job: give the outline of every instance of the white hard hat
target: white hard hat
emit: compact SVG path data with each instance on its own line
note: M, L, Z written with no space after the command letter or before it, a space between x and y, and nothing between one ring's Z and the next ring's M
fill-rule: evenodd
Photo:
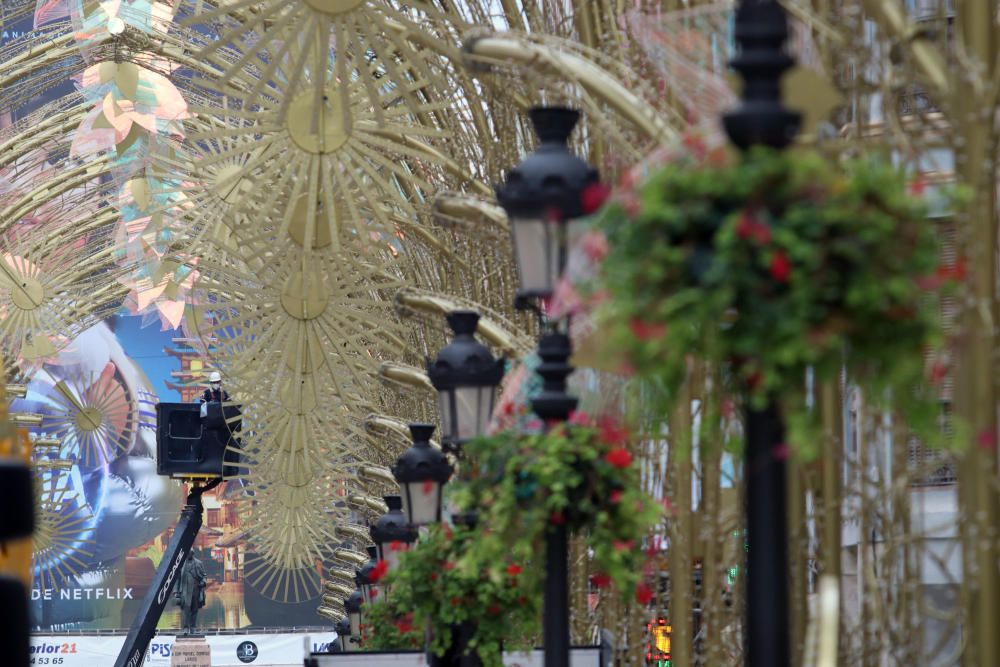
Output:
M213 383L220 382L221 384L221 374L217 371L213 371L209 377L209 381Z

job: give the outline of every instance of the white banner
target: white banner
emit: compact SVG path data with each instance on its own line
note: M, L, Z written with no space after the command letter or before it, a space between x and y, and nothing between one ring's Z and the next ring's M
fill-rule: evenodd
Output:
M354 653L349 652L322 656L314 654L311 658L311 667L426 667L427 663L423 653L360 652ZM506 667L544 667L544 653L541 649L525 653L504 652L503 662ZM570 650L570 667L601 667L601 652L599 647L575 647Z
M275 634L209 635L205 637L211 649L213 667L242 667L246 665L259 665L263 667L301 667L305 657L314 652L325 652L337 635L333 632L310 634ZM125 636L55 636L35 635L31 641L31 664L64 667L112 667L124 643ZM146 654L145 667L169 667L175 639L175 635L157 635L151 641Z

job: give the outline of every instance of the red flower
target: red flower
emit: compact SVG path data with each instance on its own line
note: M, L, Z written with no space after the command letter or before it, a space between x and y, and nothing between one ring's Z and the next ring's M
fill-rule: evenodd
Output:
M908 189L911 195L920 196L924 194L926 183L922 177L918 176L910 184Z
M590 581L592 585L598 588L603 588L609 586L611 583L611 579L609 575L602 573L598 573L590 576Z
M961 282L965 280L967 273L967 261L963 258L958 258L954 264L950 265L945 265L939 266L934 276L941 281Z
M629 435L627 430L612 418L605 416L600 419L599 424L601 440L607 444L619 446L625 444L628 440Z
M743 211L735 229L736 233L739 238L744 240L748 239L753 235L755 225L757 224L752 215L748 211Z
M407 634L413 630L412 618L412 614L408 614L408 616L401 619L396 622L395 625L398 631L402 634Z
M437 573L433 573L433 571L430 575L431 582L432 581L437 581L438 577Z
M635 546L634 541L630 540L626 541L619 540L615 540L613 545L616 552L622 552L629 551L633 550Z
M379 560L370 573L369 580L372 583L376 583L388 572L389 566L385 560Z
M977 436L977 444L980 449L988 451L995 449L997 444L997 439L996 434L987 429L983 429Z
M590 416L586 412L580 411L573 411L570 415L568 422L569 424L583 426L590 423Z
M584 214L588 215L600 209L610 194L611 190L609 186L599 182L588 184L581 193L581 206Z
M487 610L489 614L495 616L500 614L501 608L499 604L494 603L489 606Z
M445 561L443 565L443 567L445 571L449 571L453 570L455 566L454 562L449 561Z
M621 448L615 448L606 455L606 461L615 468L622 469L627 468L632 462L632 455L627 449Z
M661 338L666 332L667 326L662 323L652 323L646 322L637 318L630 320L629 326L632 333L639 341L647 341Z
M932 365L929 372L929 380L934 384L938 384L947 377L948 369L948 365L941 361L935 361Z
M788 257L784 252L779 250L772 257L769 268L769 271L772 278L779 282L788 282L791 274L792 265Z
M528 599L524 596L519 596L517 600L517 603L522 606L526 604Z
M551 524L556 525L563 525L566 523L566 519L563 513L555 511L551 513L549 520Z
M609 500L611 504L616 505L620 503L623 494L621 490L617 489L614 489L609 496Z
M461 598L456 596L451 598L450 603L453 606L459 606L462 602Z
M743 240L752 239L760 245L764 245L770 242L771 238L771 230L767 225L758 221L752 212L747 211L743 211L735 230L738 237Z
M644 605L649 604L653 598L653 593L650 587L644 582L640 582L636 590L635 598L638 603Z
M506 570L509 575L514 576L518 575L523 571L521 567L515 564L510 564Z

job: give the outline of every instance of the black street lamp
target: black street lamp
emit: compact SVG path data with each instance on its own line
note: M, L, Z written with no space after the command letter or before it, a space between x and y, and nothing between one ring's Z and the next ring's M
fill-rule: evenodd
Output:
M748 402L746 409L745 495L749 549L747 555L747 594L746 616L747 644L746 667L785 667L790 664L788 557L787 548L786 467L783 459L774 454L784 438L784 424L776 402L770 399L765 407L757 409ZM788 36L786 12L776 0L741 0L735 19L735 37L740 51L730 64L744 80L741 104L733 111L724 115L724 125L731 142L744 151L757 144L781 149L792 143L799 126L799 116L782 105L780 83L781 75L794 64L782 47Z
M383 497L389 509L387 513L382 515L370 529L370 535L377 548L378 558L386 563L391 570L398 566L401 554L408 549L417 540L417 531L408 521L402 510L402 497L397 495L389 495Z
M341 652L348 652L350 648L351 623L349 618L346 617L339 620L335 625L335 631L337 634Z
M518 294L518 307L527 307L531 300L548 298L552 294L566 263L568 223L584 214L582 196L587 187L598 185L598 171L570 152L567 142L579 118L579 111L557 107L535 107L528 112L540 142L538 148L507 174L506 182L497 189L497 199L509 217L520 287Z
M497 195L510 220L520 283L516 307L527 308L532 300L550 297L567 263L567 225L585 213L583 203L585 190L599 185L598 171L570 152L567 142L579 118L578 111L562 108L533 108L529 114L541 142L537 150L509 172L506 183L497 190ZM568 529L563 525L550 525L546 533L546 577L544 595L543 636L546 667L569 667ZM543 379L543 389L531 402L534 411L546 425L567 421L578 401L567 393L567 378L573 370L569 363L572 351L570 337L554 325L540 340L538 351L541 362L537 372Z
M439 393L439 403L442 426L442 445L458 454L463 443L486 432L493 411L496 389L504 375L504 360L495 359L488 348L476 340L474 336L480 315L473 310L455 310L448 315L448 322L455 334L454 340L440 350L436 359L428 363L427 370L430 381Z
M403 511L411 525L419 526L440 522L442 511L442 489L451 476L453 469L445 454L431 445L430 438L436 428L432 424L410 424L409 427L414 444L400 456L392 470L393 475L401 487Z
M363 618L362 613L362 609L364 602L362 591L356 590L343 602L344 609L348 616L350 627L350 636L353 638L360 638L362 629Z
M355 577L355 582L361 592L364 602L373 602L373 587L374 583L371 578L373 572L377 566L378 559L377 548L374 546L370 546L366 549L370 559L362 565L356 572Z

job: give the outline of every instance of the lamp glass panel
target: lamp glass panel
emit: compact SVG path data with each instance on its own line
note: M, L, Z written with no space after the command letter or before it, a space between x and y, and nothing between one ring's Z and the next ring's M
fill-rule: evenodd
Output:
M404 510L411 524L419 526L438 522L440 518L441 498L441 483L429 480L423 480L404 484L405 490L404 495Z
M390 571L394 571L398 567L402 554L409 549L409 545L404 542L398 541L393 541L383 545L382 559L387 563Z
M548 294L552 292L561 273L564 255L564 224L539 218L515 218L511 225L515 256L521 291L537 294Z
M455 398L454 389L446 389L439 391L439 408L443 432L442 437L443 440L454 440L458 438L458 426L456 422L457 413L453 408Z
M492 413L494 396L494 387L460 387L455 390L455 397L458 431L457 440L465 441L484 434L489 424Z
M361 636L361 627L362 621L360 612L352 612L348 614L348 616L350 621L351 633L352 636Z

